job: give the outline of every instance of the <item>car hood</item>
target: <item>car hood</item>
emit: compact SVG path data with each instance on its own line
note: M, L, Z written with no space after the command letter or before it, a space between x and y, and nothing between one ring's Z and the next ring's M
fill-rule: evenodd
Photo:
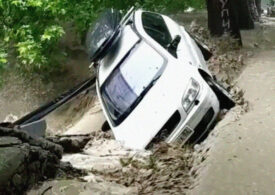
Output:
M148 92L143 99L127 118L118 126L112 128L115 138L123 143L125 146L136 149L144 149L156 135L159 131L169 119L177 110L180 112L182 121L186 118L186 114L182 107L181 100L191 77L187 72L183 77L182 73L186 71L182 69L188 66L184 66L177 64L169 64L163 74L152 88Z

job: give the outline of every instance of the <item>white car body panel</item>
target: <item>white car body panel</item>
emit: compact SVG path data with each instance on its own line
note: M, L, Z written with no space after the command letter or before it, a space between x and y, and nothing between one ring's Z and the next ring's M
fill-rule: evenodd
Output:
M207 67L206 63L202 54L200 50L194 40L188 34L183 26L180 26L170 18L167 16L163 16L164 19L173 38L177 35L181 35L181 43L180 41L177 51L179 61L180 60L184 59L189 60L189 64L192 65L197 66L197 67L202 69L208 73L210 76L211 74Z
M215 94L199 73L198 69L200 68L209 73L208 69L201 53L195 42L189 36L185 31L183 27L181 27L169 18L163 15L163 17L172 36L180 35L182 39L179 44L177 52L178 58L173 56L146 33L143 27L141 19L142 10L135 11L135 25L138 35L128 26L123 29L120 43L116 50L116 54L106 56L100 63L98 74L97 87L97 91L102 108L107 120L110 125L116 139L122 142L125 146L136 149L144 149L156 135L173 114L177 111L180 112L181 120L166 141L169 143L176 142L183 129L187 126L194 129L210 107L212 107L215 113L212 121L208 121L210 126L219 111L219 102ZM139 55L142 60L146 59L149 64L156 58L152 51L150 53L150 48L161 55L165 64L165 68L163 74L129 115L118 126L114 126L110 118L102 99L100 88L104 82L121 60L137 42L138 45L135 52ZM188 113L182 108L182 98L187 89L188 84L191 78L196 80L200 85L200 91L197 98L199 105L194 105ZM140 60L134 60L138 63ZM130 54L129 59L132 59ZM135 56L136 59L139 57Z
M122 32L121 39L119 44L117 48L115 48L115 52L114 54L112 53L106 56L100 63L99 74L100 76L98 80L99 80L99 85L101 86L113 70L121 60L129 51L140 39L134 31L128 26L126 26Z

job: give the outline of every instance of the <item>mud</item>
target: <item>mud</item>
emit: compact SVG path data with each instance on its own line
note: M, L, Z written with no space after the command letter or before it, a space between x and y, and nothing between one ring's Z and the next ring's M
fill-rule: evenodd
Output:
M83 185L101 185L103 194L108 187L109 182L117 184L116 192L123 194L127 189L129 194L184 194L194 187L194 183L193 179L199 174L194 165L198 165L206 160L206 154L209 148L204 148L200 145L196 145L194 149L188 147L183 149L176 146L169 146L165 144L160 144L152 152L138 151L134 151L123 147L121 143L115 141L111 133L106 134L100 133L100 128L105 120L101 110L97 101L95 101L92 107L82 118L82 119L70 127L64 134L67 135L79 135L88 134L92 137L83 149L81 153L71 154L65 154L62 159L63 162L69 162L76 168L86 171L88 175L80 179L87 182L86 184L77 182L71 180L44 184L39 190L47 189L46 185L51 185L50 193L63 194L62 189L70 189L70 192L76 192L73 190L79 190L83 193L94 193L99 192L88 189L83 189ZM200 36L209 43L214 54L214 58L209 63L210 69L227 88L231 90L239 106L239 113L247 112L248 104L243 97L243 91L235 86L233 82L241 72L244 67L244 58L243 53L239 54L240 50L233 48L228 48L222 44L225 40L211 40L206 30L193 24L192 31ZM220 54L223 49L224 55Z
M57 141L65 148L76 148L70 151L61 158L63 163L71 163L73 167L85 171L86 175L80 175L65 179L44 182L30 190L28 194L173 194L239 194L259 192L266 193L264 187L268 188L274 180L272 166L275 161L271 158L273 150L271 141L273 137L272 120L266 116L274 116L273 101L268 93L273 93L273 72L268 72L272 67L274 53L263 51L267 49L274 49L272 20L266 20L252 32L242 32L243 36L244 48L241 49L234 45L234 41L226 37L221 39L210 39L208 32L202 27L190 22L195 17L176 16L186 20L191 31L202 38L215 55L208 63L211 71L217 78L232 94L236 102L237 106L225 115L221 114L221 120L207 139L201 144L193 147L180 148L162 143L151 151L136 151L123 147L121 143L115 141L111 133L103 133L99 130L105 120L96 97L84 95L74 102L58 111L57 114L49 117L51 125L48 134L53 135L59 135ZM263 130L272 129L269 134L261 133L258 129ZM197 18L203 18L200 22L205 20L205 13L200 13ZM268 62L261 69L258 65L264 62ZM256 75L258 89L253 86L257 83L253 80ZM267 159L267 168L262 168L266 159ZM255 144L254 138L259 139L259 144ZM265 176L267 180L259 181ZM1 105L5 105L6 98ZM266 111L261 110L263 105ZM266 101L264 105L260 100ZM266 79L271 79L265 84ZM254 155L256 150L258 156ZM256 55L253 54L262 51ZM87 136L83 141L83 137ZM254 174L250 175L254 170Z
M123 168L115 170L108 170L103 172L99 171L94 171L94 174L105 178L105 180L121 184L125 186L134 187L137 189L138 194L185 194L186 190L190 188L191 184L190 176L190 172L192 165L193 159L191 151L193 151L188 148L184 149L174 146L170 146L162 142L160 145L156 147L151 155L142 159L133 157L119 160Z

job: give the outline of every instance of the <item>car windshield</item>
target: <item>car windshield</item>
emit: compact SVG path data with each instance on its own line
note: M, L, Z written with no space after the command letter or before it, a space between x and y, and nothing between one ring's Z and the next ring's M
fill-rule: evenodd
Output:
M119 125L131 112L144 96L147 91L152 87L154 83L160 76L163 71L165 63L163 57L148 45L141 42L140 45L133 49L127 58L120 64L116 68L107 79L104 83L101 88L101 92L103 100L109 115L113 122L113 125Z

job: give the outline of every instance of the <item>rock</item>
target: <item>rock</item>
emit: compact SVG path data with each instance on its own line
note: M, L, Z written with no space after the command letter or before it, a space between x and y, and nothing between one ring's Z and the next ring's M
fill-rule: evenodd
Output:
M22 144L22 140L21 142L18 138L14 137L11 137L9 136L7 137L0 137L0 147L10 146L15 145Z
M26 159L28 155L28 150L23 148L24 147L19 147L15 146L17 147L1 147L0 150L0 176L1 174L0 181L0 186L3 186L7 184L12 178L12 177L17 171L21 164L23 164Z
M22 178L19 174L15 174L12 179L12 182L14 186L20 186L20 185L22 182Z
M62 136L52 137L46 138L50 141L62 146L63 148L64 153L77 153L82 152L83 149L86 145L91 139L92 138L91 135L87 134L89 135L66 135Z
M44 139L35 139L31 137L25 132L3 127L0 127L0 194L24 194L25 191L36 183L45 179L46 178L54 178L59 168L60 159L62 155L62 147Z

